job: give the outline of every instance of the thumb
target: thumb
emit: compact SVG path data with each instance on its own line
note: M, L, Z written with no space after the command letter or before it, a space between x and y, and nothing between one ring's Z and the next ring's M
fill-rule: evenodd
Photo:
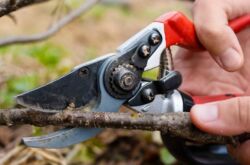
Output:
M240 45L236 35L233 31L228 25L228 20L230 17L234 17L240 16L235 14L237 12L234 12L233 16L229 16L229 15L224 6L229 2L225 3L225 1L215 1L211 2L210 0L197 0L196 4L194 7L193 11L195 28L199 39L203 45L209 52L217 63L223 68L228 71L235 71L241 68L243 64L244 59L243 58L243 53ZM240 3L243 7L243 4L247 2L239 2L238 7Z
M206 104L195 105L192 109L190 115L191 113L191 118L193 122L196 126L204 131L214 134L230 136L233 135L238 135L245 132L249 132L250 130L250 97L237 97L239 98L235 98L219 102L217 102Z

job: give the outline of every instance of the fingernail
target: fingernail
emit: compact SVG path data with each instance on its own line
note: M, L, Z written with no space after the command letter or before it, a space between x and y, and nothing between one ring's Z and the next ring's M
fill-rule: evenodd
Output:
M218 117L218 107L216 105L212 104L204 104L202 105L195 105L192 109L197 118L203 122L210 122L215 121Z
M220 64L222 64L222 66L230 70L234 70L239 68L240 67L242 62L241 61L241 57L239 53L234 49L232 48L227 49L224 53L223 53L218 56L220 58L216 58L218 59Z

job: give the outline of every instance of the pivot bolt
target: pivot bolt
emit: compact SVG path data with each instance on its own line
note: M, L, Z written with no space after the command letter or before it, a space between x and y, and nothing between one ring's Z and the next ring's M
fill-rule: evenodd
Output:
M136 75L132 72L129 70L125 68L121 68L119 72L115 75L115 84L120 88L125 91L130 91L134 89L137 85L138 79Z
M146 103L152 102L154 100L155 96L154 91L150 88L146 88L148 89L144 89L142 92L142 100Z
M156 33L151 34L149 38L149 40L150 44L154 46L155 45L159 44L161 41L161 37L158 33L154 32Z
M128 75L124 75L123 78L123 82L124 86L131 86L133 83L133 79L134 79L133 75L127 74Z
M139 51L139 55L144 58L146 58L150 56L151 52L150 53L151 49L150 46L146 44L145 44L141 46Z

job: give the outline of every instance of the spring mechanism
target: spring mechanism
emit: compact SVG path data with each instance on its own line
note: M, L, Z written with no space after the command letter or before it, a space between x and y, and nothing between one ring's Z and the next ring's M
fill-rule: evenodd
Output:
M158 79L162 78L163 77L169 73L169 71L170 71L174 70L173 59L172 53L170 48L168 48L164 50L161 55L160 59L160 63L159 70Z

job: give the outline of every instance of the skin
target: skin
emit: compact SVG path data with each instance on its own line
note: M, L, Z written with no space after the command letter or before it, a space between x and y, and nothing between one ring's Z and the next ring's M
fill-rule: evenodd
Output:
M227 93L242 94L246 95L228 100L199 105L195 105L192 109L190 114L193 122L197 127L204 131L214 134L231 136L240 134L246 132L250 132L250 46L250 28L248 28L236 35L227 25L228 21L243 15L250 13L250 0L196 0L193 9L193 17L196 30L199 39L206 49L203 51L193 51L182 49L176 54L174 61L175 69L181 72L183 76L183 85L181 86L182 90L194 95L218 95ZM250 164L250 140L234 148L230 146L228 147L230 154L242 164Z

